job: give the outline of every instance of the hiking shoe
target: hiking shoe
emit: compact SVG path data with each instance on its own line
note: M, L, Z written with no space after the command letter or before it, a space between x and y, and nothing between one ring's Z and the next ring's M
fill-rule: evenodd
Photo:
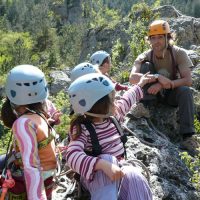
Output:
M150 118L150 113L148 109L144 107L145 106L141 103L140 103L133 105L130 111L129 112L130 114L136 118L142 118L140 117Z
M185 150L192 156L198 155L200 152L198 148L200 147L200 145L197 140L193 135L192 137L188 137L180 143L180 149Z

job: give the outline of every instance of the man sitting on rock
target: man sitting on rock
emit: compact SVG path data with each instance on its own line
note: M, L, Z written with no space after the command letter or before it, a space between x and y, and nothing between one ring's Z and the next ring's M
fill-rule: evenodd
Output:
M193 97L191 91L189 87L192 84L191 71L190 69L193 65L185 50L172 44L172 36L168 22L163 20L155 20L150 24L148 32L148 39L151 46L151 49L148 50L139 55L135 61L130 76L130 83L134 84L138 83L143 74L149 71L157 81L157 82L149 84L145 89L145 94L144 101L155 99L159 100L172 106L178 106L179 110L180 118L180 132L182 139L180 147L181 148L188 151L191 155L195 155L199 146L198 142L194 138L195 131L194 126L194 108Z

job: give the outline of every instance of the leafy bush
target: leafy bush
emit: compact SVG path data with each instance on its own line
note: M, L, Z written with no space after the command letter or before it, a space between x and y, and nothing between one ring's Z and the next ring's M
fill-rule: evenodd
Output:
M55 96L56 97L51 97L52 102L53 102L58 110L62 112L62 114L60 118L61 123L60 124L55 126L55 128L56 132L60 135L61 139L67 138L66 137L68 133L69 124L70 120L69 115L70 109L70 105L68 95L62 91Z
M199 185L200 181L200 153L196 156L194 157L196 158L191 157L187 152L183 152L179 155L181 155L181 159L185 162L186 166L188 167L192 174L191 179L192 183L193 183L195 188L198 190L200 190L200 183ZM200 147L199 150L200 152Z
M195 115L194 124L195 128L195 132L198 134L200 134L200 122Z

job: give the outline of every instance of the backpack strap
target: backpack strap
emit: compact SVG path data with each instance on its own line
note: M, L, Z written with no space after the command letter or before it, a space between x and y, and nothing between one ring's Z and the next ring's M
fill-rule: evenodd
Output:
M100 144L99 143L99 142L95 129L92 124L93 123L86 122L82 123L84 124L90 135L92 146L92 151L93 152L85 151L87 155L97 156L101 154L102 152L102 148ZM127 141L127 135L125 135L122 129L117 120L114 116L110 116L111 121L112 121L119 132L121 137L121 140L123 144L125 152L124 153L125 157L126 155L126 151L125 144Z
M177 79L177 72L179 72L179 69L177 64L176 64L174 55L172 50L172 46L169 46L168 49L169 49L172 60L172 64L173 74L173 80Z
M99 143L99 142L95 129L92 124L93 123L86 122L84 123L83 123L88 131L89 131L90 136L92 145L92 153L88 151L86 151L86 154L96 156L100 155L102 152L102 148L100 144Z
M153 63L153 50L151 50L150 55L150 62Z
M110 116L110 118L119 132L121 137L120 137L124 147L124 152L125 158L127 154L126 153L126 149L125 145L128 139L127 140L127 135L125 134L124 133L119 123L115 117L114 116Z
M119 131L121 136L124 136L125 135L119 123L115 117L114 116L110 116L110 118L116 127L118 131Z

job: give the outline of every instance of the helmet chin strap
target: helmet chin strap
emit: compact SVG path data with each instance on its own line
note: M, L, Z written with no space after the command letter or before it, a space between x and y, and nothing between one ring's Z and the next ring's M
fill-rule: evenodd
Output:
M110 112L106 114L98 114L87 112L85 112L85 114L90 116L102 118L107 118L113 115L111 112Z
M165 46L162 52L162 58L164 58L165 54L166 51L168 47L167 34L165 34Z

